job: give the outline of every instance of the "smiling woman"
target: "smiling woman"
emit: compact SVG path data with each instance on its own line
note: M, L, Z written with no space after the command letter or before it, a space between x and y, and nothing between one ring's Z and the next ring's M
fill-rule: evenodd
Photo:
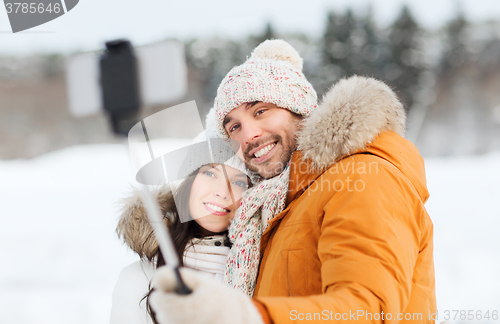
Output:
M230 244L227 235L227 230L243 195L250 185L249 171L226 140L210 138L215 132L208 128L197 145L190 146L182 160L182 170L178 170L184 179L171 190L163 187L155 193L165 219L165 224L170 230L174 246L183 266L197 270L201 273L222 282ZM130 265L123 270L114 290L111 323L123 324L156 323L156 319L149 306L149 296L152 291L150 282L157 267L165 265L165 261L159 249L139 194L137 193L131 198L127 199L117 229L119 235L131 249L139 255L141 260ZM202 142L206 139L210 143L211 150Z
M245 174L233 168L218 164L220 165L205 165L200 168L193 182L189 199L189 209L191 217L204 229L208 232L216 233L224 231L228 228L229 222L234 216L235 212L239 205L243 193L249 186L248 178Z

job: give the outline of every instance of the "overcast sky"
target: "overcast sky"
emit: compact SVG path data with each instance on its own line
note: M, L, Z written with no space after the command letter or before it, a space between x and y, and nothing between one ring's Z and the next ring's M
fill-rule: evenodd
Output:
M15 54L24 55L39 52L71 52L79 50L94 50L102 47L104 41L122 37L129 38L136 45L141 45L167 38L177 38L184 39L201 36L220 35L235 38L262 31L266 22L270 21L278 32L296 31L319 36L323 30L327 12L332 9L343 11L349 6L359 13L365 12L371 3L377 23L382 26L386 26L392 22L405 2L409 5L419 23L429 28L438 28L456 14L457 0L415 0L411 1L397 0L303 0L299 1L293 0L248 0L244 1L224 0L181 1L155 0L80 0L79 4L70 12L52 21L24 32L12 34L5 8L0 6L0 55ZM461 0L466 17L473 21L481 21L500 18L500 0Z

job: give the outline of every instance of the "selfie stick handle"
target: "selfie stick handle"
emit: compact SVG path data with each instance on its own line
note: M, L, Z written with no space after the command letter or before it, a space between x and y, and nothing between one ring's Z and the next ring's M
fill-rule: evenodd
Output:
M178 294L183 295L187 295L192 293L192 291L183 281L179 271L179 267L174 268L174 270L177 281L177 286L175 292Z
M177 282L176 293L184 295L189 294L193 291L189 288L183 281L179 271L180 264L170 235L166 228L160 209L156 200L148 187L144 184L142 194L143 201L146 208L150 223L153 228L154 233L159 245L159 247L163 254L167 265L173 268Z

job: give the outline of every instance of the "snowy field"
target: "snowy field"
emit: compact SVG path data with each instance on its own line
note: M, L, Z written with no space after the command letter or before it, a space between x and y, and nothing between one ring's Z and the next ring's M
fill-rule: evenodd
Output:
M121 268L136 260L136 256L120 243L114 231L119 213L118 200L127 195L134 182L127 149L119 145L94 145L74 147L44 155L32 160L0 161L0 197L1 206L0 249L0 324L103 324L109 322L112 290ZM445 319L445 310L500 311L500 197L500 152L483 156L452 158L426 159L428 184L431 197L427 204L428 211L434 223L435 259L439 322ZM452 323L481 323L478 321L452 321Z

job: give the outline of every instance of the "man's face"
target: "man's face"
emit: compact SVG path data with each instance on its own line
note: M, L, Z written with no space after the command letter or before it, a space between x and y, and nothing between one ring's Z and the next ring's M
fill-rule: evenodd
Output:
M224 120L224 127L231 139L237 140L241 146L245 163L250 170L257 172L264 178L271 178L281 173L291 157L291 155L296 148L296 134L302 117L294 114L288 110L280 108L273 104L267 103L259 102L254 105L246 103L234 109L228 114Z

